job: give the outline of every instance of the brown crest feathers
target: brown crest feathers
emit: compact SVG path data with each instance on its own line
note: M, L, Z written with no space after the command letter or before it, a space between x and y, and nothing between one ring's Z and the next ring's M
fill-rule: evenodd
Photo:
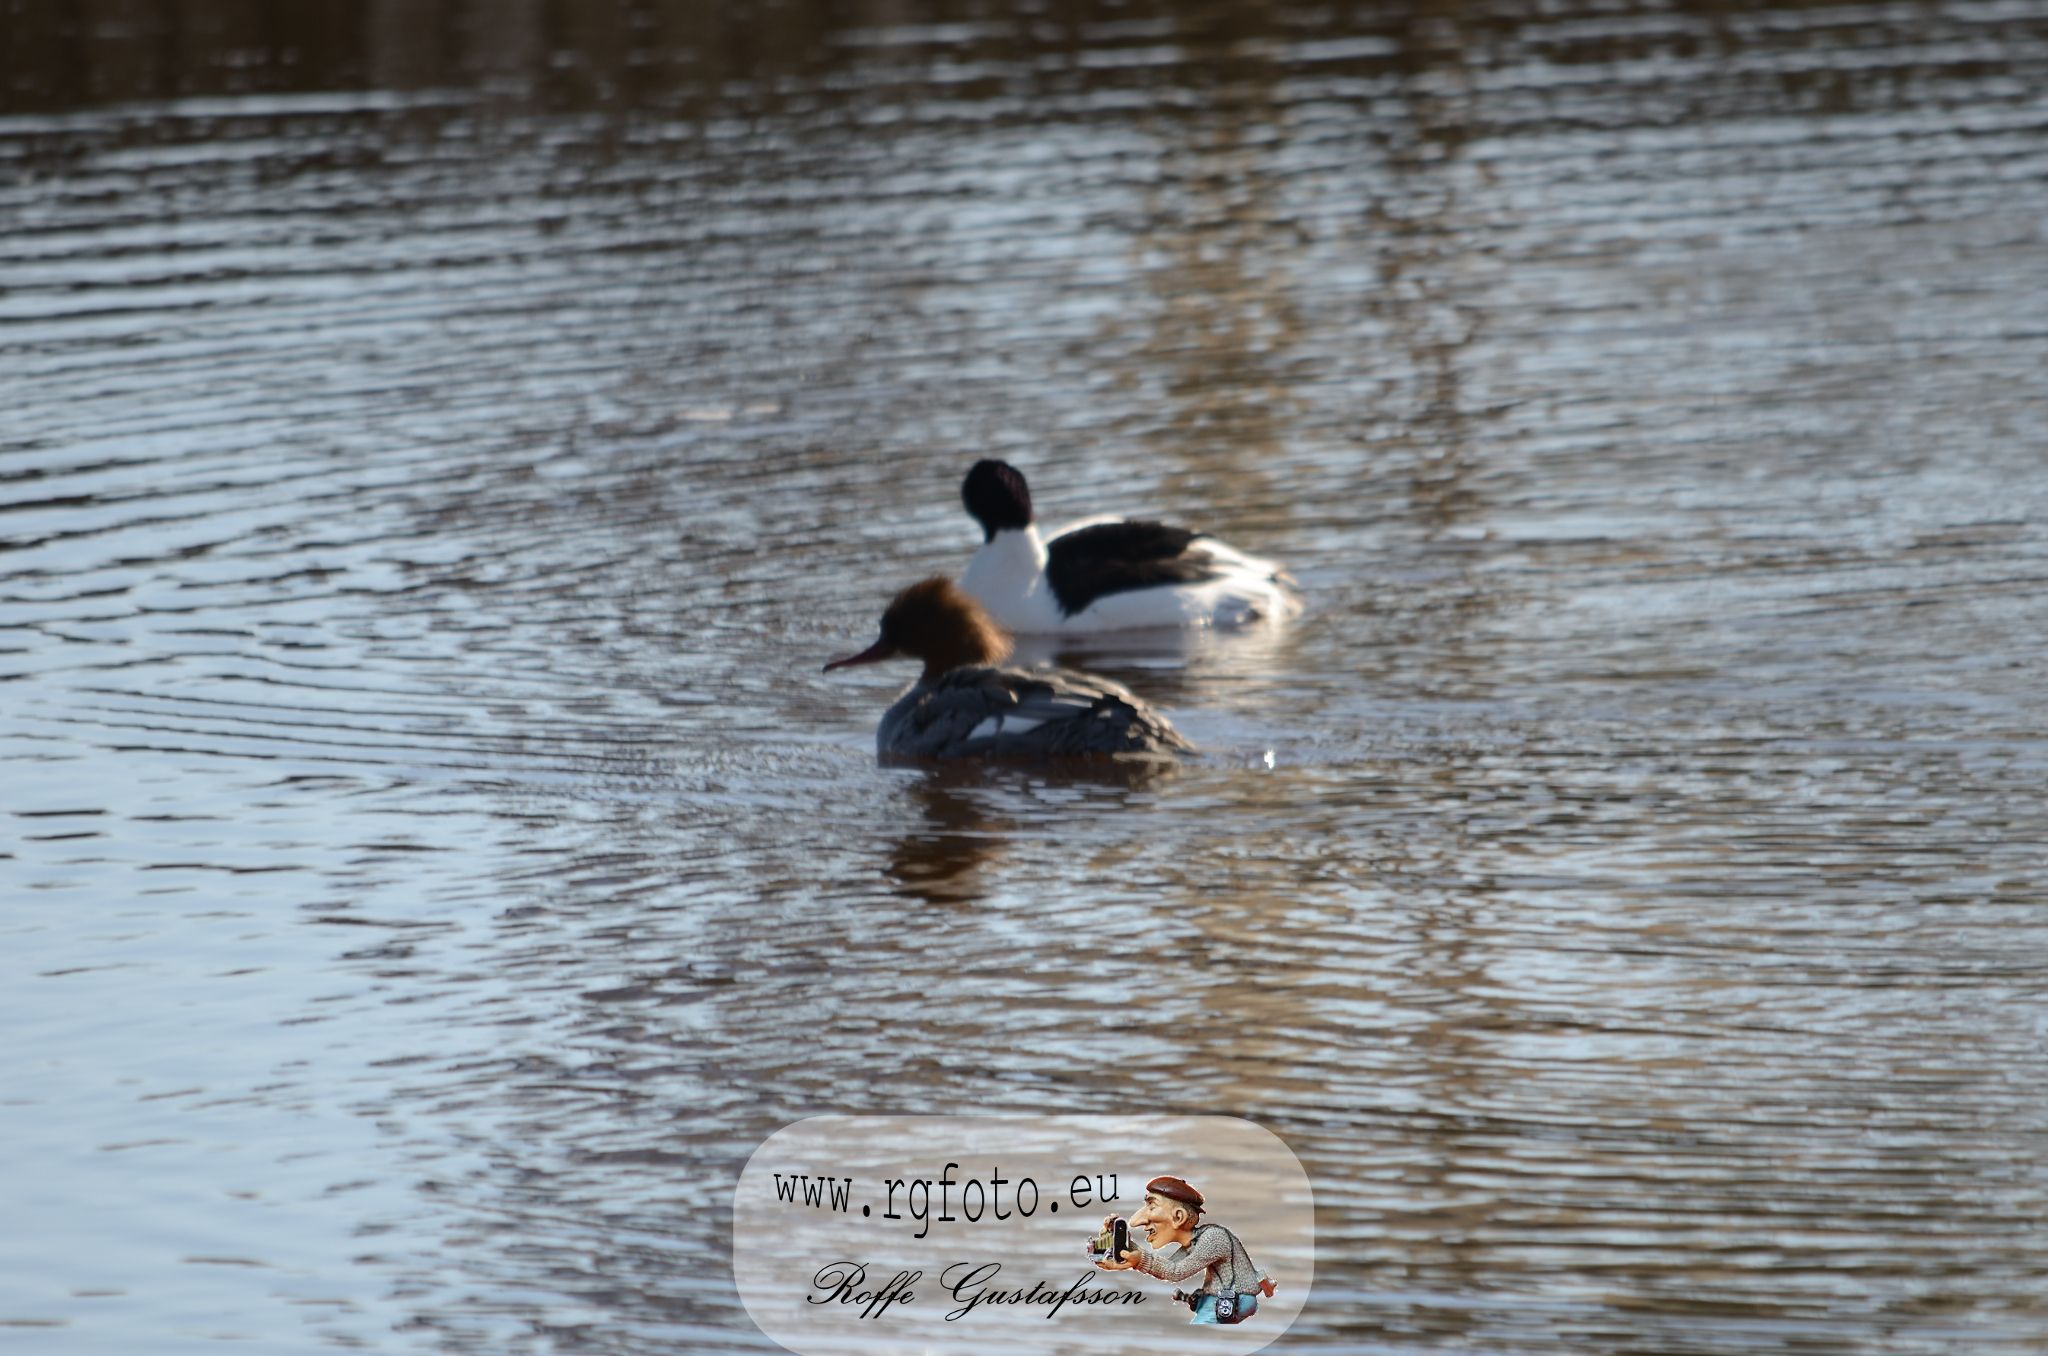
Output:
M929 682L958 667L998 664L1011 653L1011 639L972 598L946 577L932 577L907 587L892 601L882 620L882 636L900 650L925 661L921 681Z

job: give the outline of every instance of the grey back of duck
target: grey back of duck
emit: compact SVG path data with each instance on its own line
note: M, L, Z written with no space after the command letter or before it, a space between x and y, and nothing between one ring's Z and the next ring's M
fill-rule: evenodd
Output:
M918 758L987 757L1028 760L1097 755L1186 753L1194 749L1162 716L1115 682L1065 670L1030 671L989 666L966 666L912 687L884 714L876 742L881 755Z

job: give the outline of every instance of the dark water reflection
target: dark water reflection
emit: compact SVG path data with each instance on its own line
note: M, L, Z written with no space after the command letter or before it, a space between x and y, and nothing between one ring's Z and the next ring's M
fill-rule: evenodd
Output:
M11 6L0 46L0 748L8 757L1 1123L19 1170L0 1247L0 1345L43 1351L371 1348L532 1352L761 1349L722 1272L730 1182L755 1142L810 1111L1163 1108L1254 1115L1303 1154L1321 1207L1317 1292L1290 1348L1546 1352L2001 1352L2048 1340L2044 661L2048 11L2037 5L1514 8L788 5L741 18L686 5L188 3ZM876 766L870 741L890 680L819 675L901 582L966 560L957 477L983 453L1025 464L1051 517L1115 506L1172 509L1298 568L1313 606L1294 629L1164 652L1118 643L1082 656L1165 703L1210 757L1130 786L1016 770L930 773Z

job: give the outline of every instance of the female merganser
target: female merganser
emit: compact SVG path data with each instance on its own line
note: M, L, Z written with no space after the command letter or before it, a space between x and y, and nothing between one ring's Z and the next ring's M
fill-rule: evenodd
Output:
M1292 579L1276 563L1244 554L1196 531L1147 520L1084 520L1043 542L1034 523L1028 486L1022 474L1000 460L981 460L968 473L962 485L963 503L984 529L985 540L959 581L1004 627L1021 634L1072 634L1166 627L1236 627L1263 618L1285 620L1301 610Z
M877 749L882 756L929 758L976 757L1028 759L1121 754L1165 755L1194 751L1160 714L1117 683L1065 670L1024 670L997 666L1011 651L1007 636L969 596L949 580L936 576L902 590L883 614L880 638L864 652L826 663L825 671L906 655L924 661L923 673L884 715L877 733Z

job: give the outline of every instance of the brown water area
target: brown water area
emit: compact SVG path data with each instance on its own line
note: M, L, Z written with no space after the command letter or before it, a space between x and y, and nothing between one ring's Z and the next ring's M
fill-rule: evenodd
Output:
M1096 4L0 0L0 1143L0 1353L766 1351L729 1274L731 1189L754 1144L811 1112L1223 1112L1257 1119L1296 1148L1318 1196L1315 1292L1281 1351L1571 1353L2039 1353L2048 1327L2048 3ZM984 454L1024 468L1045 518L1151 511L1290 564L1308 602L1293 626L1085 657L1166 708L1206 754L1152 779L878 765L874 724L909 672L819 667L865 644L895 588L963 565L979 540L957 487Z

